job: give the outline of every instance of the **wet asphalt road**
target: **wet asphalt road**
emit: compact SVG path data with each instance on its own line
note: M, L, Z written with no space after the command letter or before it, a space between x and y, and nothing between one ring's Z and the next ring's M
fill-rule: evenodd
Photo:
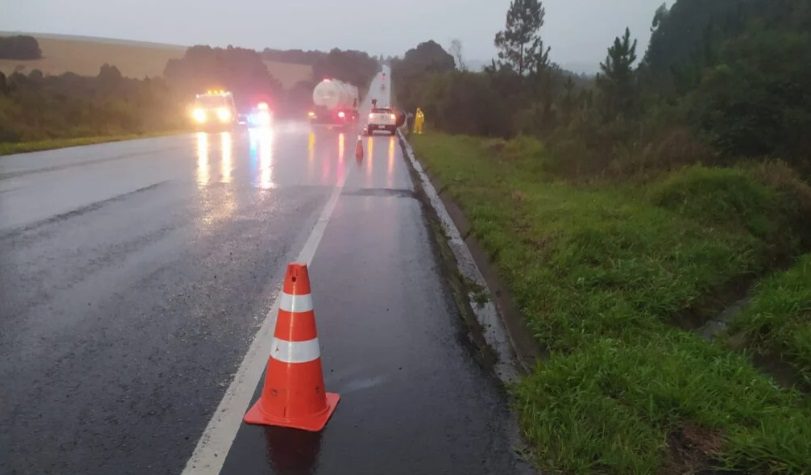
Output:
M473 361L458 313L445 286L409 173L396 139L382 136L364 139L366 157L354 159L354 135L293 122L277 122L271 129L183 135L0 157L0 473L181 473L274 299L286 264L297 256L338 181L347 180L310 267L327 389L343 395L335 415L321 434L242 425L224 463L223 473L519 473L527 468L514 454L515 430L504 395L492 376Z

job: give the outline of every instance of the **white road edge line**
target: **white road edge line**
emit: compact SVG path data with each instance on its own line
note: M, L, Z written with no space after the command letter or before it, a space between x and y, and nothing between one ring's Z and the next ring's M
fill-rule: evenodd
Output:
M249 406L257 384L264 370L273 341L273 333L280 300L278 294L240 365L234 377L197 444L182 473L186 475L209 474L219 474L236 435L242 423L242 419ZM352 168L346 166L343 176L339 180L297 259L310 265L346 182L346 178Z

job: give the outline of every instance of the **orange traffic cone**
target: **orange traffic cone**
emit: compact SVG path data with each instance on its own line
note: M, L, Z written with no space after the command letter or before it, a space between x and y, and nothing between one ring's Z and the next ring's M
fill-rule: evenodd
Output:
M356 159L362 159L363 157L363 152L362 139L359 135L356 144L355 155Z
M322 429L334 411L340 398L338 394L326 393L324 387L319 345L312 302L309 278L306 264L294 263L288 265L283 288L271 351L267 366L264 387L260 398L244 416L244 422L251 424L279 426L301 429L316 432Z

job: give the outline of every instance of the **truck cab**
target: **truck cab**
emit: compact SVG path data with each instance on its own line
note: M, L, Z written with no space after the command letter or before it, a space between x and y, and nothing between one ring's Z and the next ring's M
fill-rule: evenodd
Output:
M229 128L237 123L237 111L232 93L228 91L220 90L210 90L205 93L196 95L194 103L192 107L191 116L193 122L196 127L200 129L207 128Z

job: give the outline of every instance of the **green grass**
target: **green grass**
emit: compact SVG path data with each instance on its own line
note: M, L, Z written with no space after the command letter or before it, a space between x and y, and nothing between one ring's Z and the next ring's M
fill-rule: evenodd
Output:
M754 370L743 357L708 344L682 332L665 331L628 341L604 339L567 354L558 355L542 365L517 388L519 412L525 432L536 443L544 465L575 473L657 473L667 465L666 457L684 457L668 462L678 464L693 458L706 464L711 458L720 467L743 469L747 472L776 472L801 473L811 459L809 416L797 394L780 390Z
M129 134L85 137L67 138L58 138L34 141L18 142L0 142L0 156L46 150L102 143L129 140L141 138L170 135L180 133L179 131L173 131L169 132L163 132L143 134Z
M526 138L508 142L444 135L414 137L416 153L446 192L464 209L473 233L487 251L507 283L538 342L552 353L515 390L522 426L543 468L574 473L625 473L682 472L711 465L748 471L799 473L811 457L811 411L797 393L780 389L742 357L675 327L686 319L707 317L719 309L705 303L729 287L757 277L774 265L775 257L794 253L803 240L802 229L785 225L800 218L787 195L762 181L755 171L692 167L645 185L571 185L552 178L543 145Z
M801 257L791 269L768 278L759 284L749 304L733 322L732 333L743 332L749 346L770 355L778 357L792 365L802 378L805 385L811 386L811 254Z

